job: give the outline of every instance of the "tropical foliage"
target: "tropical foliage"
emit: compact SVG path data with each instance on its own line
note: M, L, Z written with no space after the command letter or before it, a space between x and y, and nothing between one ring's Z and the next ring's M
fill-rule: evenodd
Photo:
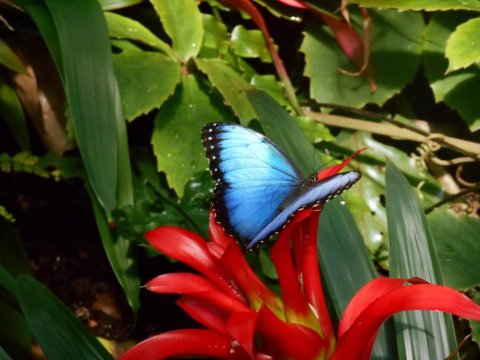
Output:
M267 344L288 332L270 333L258 324L235 334L225 332L227 318L200 318L199 296L190 292L208 289L217 295L202 300L204 305L219 306L220 295L232 308L216 310L232 315L235 329L243 320L246 326L261 316L268 328L277 320L294 335L302 324L300 340L310 341L295 358L336 358L350 333L357 331L354 318L372 322L368 333L349 349L366 359L376 337L372 358L454 358L459 351L463 359L479 355L480 324L433 312L401 312L376 333L380 323L395 312L415 309L444 311L476 320L476 305L454 289L479 302L480 267L478 178L480 113L477 97L480 80L478 1L419 1L365 0L324 2L313 0L101 0L17 0L1 3L0 80L0 312L4 331L0 329L0 359L24 358L37 343L48 358L108 359L112 356L64 304L34 277L23 237L22 200L16 195L14 183L24 175L60 186L69 182L83 195L89 213L95 220L98 239L132 314L162 310L146 308L144 283L150 291L182 293L177 303L207 329L157 336L202 347L192 339L215 337L220 345L233 338L240 344L238 358L268 355L279 358L290 354ZM230 238L218 234L220 229L208 220L212 184L199 134L205 124L218 120L236 122L263 132L291 157L305 177L335 159L341 159L367 146L348 166L362 173L360 184L324 207L318 228L312 214L293 223L274 246L270 243L245 259ZM306 290L278 264L281 246L298 237L295 226L311 231L309 267L320 267L322 277L310 283L318 292L303 299ZM217 260L244 298L210 283L216 275L178 256L181 241L194 241L206 258ZM162 257L157 250L194 268L203 275L169 273L151 281L141 270L155 257ZM238 264L267 295L253 300L235 269ZM299 317L286 296L290 288L300 290L305 312ZM416 302L386 301L408 293L426 296ZM131 329L118 342L128 338L138 342L150 335ZM251 343L253 333L264 338L264 349ZM193 280L190 287L182 288L183 277Z

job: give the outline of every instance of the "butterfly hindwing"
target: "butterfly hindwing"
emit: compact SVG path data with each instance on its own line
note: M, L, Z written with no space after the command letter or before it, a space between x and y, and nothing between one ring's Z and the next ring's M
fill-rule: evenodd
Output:
M254 247L262 240L280 229L299 209L308 208L318 205L322 205L327 201L343 192L357 182L360 177L359 173L351 170L350 172L340 173L317 182L309 180L305 183L290 201L287 202L282 210L247 244L246 248L249 249Z
M304 180L291 161L272 143L265 137L249 129L237 125L225 123L214 123L206 126L202 133L202 138L210 163L210 170L216 183L213 204L217 219L223 224L227 231L241 241L248 242L256 236L277 214L279 208Z

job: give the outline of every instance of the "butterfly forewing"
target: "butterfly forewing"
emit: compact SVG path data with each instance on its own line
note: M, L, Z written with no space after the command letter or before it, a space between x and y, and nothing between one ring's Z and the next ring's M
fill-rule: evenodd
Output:
M202 133L202 139L209 159L211 172L216 184L214 195L213 205L217 220L221 222L225 229L243 243L249 243L271 220L278 212L279 208L304 180L298 171L288 158L273 144L265 137L249 129L237 125L225 123L214 123L206 126Z

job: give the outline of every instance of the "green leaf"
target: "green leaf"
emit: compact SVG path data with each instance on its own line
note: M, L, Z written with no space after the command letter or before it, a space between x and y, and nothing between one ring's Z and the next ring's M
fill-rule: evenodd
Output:
M209 14L202 14L203 23L204 31L205 31L201 51L198 57L217 57L226 53L228 49L228 33L226 25L220 21L219 21L213 16Z
M434 14L424 32L424 61L425 73L430 83L436 102L444 101L448 106L456 110L468 125L471 131L475 131L480 129L480 108L471 104L477 103L477 91L480 86L480 65L473 65L466 69L460 70L444 75L448 67L448 62L445 56L446 43L448 39L454 31L457 26L463 23L471 18L471 14L460 12L458 13L442 13Z
M336 139L331 134L329 130L325 125L315 121L307 116L296 116L296 121L299 126L307 137L309 142L314 144L326 141L333 141Z
M125 8L126 7L141 3L144 0L99 0L100 5L101 5L104 10L109 10Z
M476 346L480 346L480 322L478 321L469 321L470 326L472 331L472 340L478 345ZM476 288L473 292L473 297L474 301L478 304L480 304L480 292Z
M180 80L180 76L181 68L179 63L170 59L162 54L150 52L124 52L114 56L114 61L122 102L125 118L131 121L143 114L146 114L152 110L160 107L174 91Z
M196 56L200 51L204 33L201 13L198 8L196 0L169 1L156 0L150 0L162 22L164 29L172 41L174 49L181 59L184 61Z
M100 237L109 261L118 280L126 294L130 307L136 312L140 307L140 281L136 264L135 248L133 243L121 236L112 234L109 228L107 219L104 212L99 203L91 191L88 191L91 201Z
M390 253L390 276L397 278L419 277L433 283L443 284L443 278L439 264L437 253L430 233L423 210L415 193L405 178L389 160L387 164L386 183L386 200ZM431 312L407 312L394 316L397 333L397 341L400 359L442 359L447 357L456 344L456 340L451 315Z
M326 287L339 319L349 301L361 287L376 276L374 268L360 234L350 213L346 207L340 204L340 199L328 203L322 212L319 230L319 256L322 273L326 281ZM258 119L269 138L288 154L305 176L310 175L315 168L315 149L308 141L292 117L267 94L257 91L247 91L248 96L257 114ZM381 358L395 359L393 346L382 329L377 338L373 356Z
M72 360L113 359L110 355L87 328L79 321L63 303L59 300L43 285L34 279L26 275L22 275L17 279L18 295L18 299L26 319L30 326L46 356L51 360L72 359Z
M306 67L304 74L310 78L310 88L311 96L320 103L331 103L358 108L370 103L381 105L412 81L420 64L422 46L421 42L424 25L422 15L417 13L399 13L395 10L369 11L372 21L371 50L370 65L377 88L373 94L369 84L364 76L351 76L341 73L338 69L343 69L353 72L357 71L342 51L326 26L320 26L317 20L311 20L307 24L305 37L300 50L305 54ZM353 23L363 23L357 14L352 14Z
M91 0L84 1L76 0L65 2L58 0L45 0L55 25L56 33L54 34L50 26L45 26L49 19L45 11L39 12L38 2L33 5L28 1L23 1L29 12L42 15L42 20L36 15L34 19L39 27L49 28L41 33L51 50L59 48L60 53L53 53L57 65L63 82L69 106L70 116L85 166L93 187L103 206L110 212L116 205L117 177L117 151L118 143L115 119L116 107L114 90L116 86L106 25L98 2ZM77 31L80 27L84 31Z
M12 133L15 140L23 150L30 151L30 143L27 124L22 106L15 91L5 80L2 75L0 77L0 113Z
M181 86L177 87L175 93L161 108L155 119L155 125L152 138L152 143L157 162L158 170L166 173L168 183L175 191L179 197L183 197L184 186L193 174L206 169L207 164L200 138L201 129L205 124L216 121L227 121L231 119L220 99L207 93L204 84L201 84L201 80L193 75L182 77Z
M442 10L440 11L453 10L469 10L480 11L480 3L476 0L444 0L440 1L436 0L351 0L350 3L355 3L365 7L388 8L395 8L401 10L418 10L435 11Z
M247 125L249 121L255 117L255 113L246 95L245 90L252 88L251 85L226 62L219 59L203 59L197 58L195 62L200 70L206 74L214 87L222 94L226 101L232 108L242 124Z
M3 348L4 347L0 346L0 360L12 360L12 359L6 352Z
M235 54L241 57L250 58L258 58L264 62L270 62L272 61L270 53L267 47L263 36L260 30L249 30L245 29L242 25L236 25L231 34L231 47L234 53Z
M265 92L273 98L277 102L281 105L287 108L291 105L286 98L284 89L281 84L274 75L269 74L263 75L255 74L251 79L250 83L257 89Z
M12 51L4 41L0 39L0 63L15 72L23 74L27 74L27 70L25 66L18 56Z
M475 63L480 63L480 44L478 43L480 38L480 18L474 18L458 26L448 39L446 47L446 56L449 60L448 72L458 70L458 69L467 67Z
M173 52L169 45L161 40L148 29L138 22L134 20L115 13L105 12L105 16L111 37L119 39L129 39L162 51L174 59Z
M464 216L454 216L445 206L434 210L427 218L429 226L432 232L434 243L437 250L440 263L446 285L458 289L465 289L472 288L480 284L480 243L478 240L478 234L480 234L480 220Z

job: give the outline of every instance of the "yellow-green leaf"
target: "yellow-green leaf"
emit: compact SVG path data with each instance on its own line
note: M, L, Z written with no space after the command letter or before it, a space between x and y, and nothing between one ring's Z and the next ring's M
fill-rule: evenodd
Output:
M480 18L474 18L458 26L454 32L452 33L447 41L446 52L446 56L449 60L449 64L447 72L458 70L458 69L467 67L480 61Z

